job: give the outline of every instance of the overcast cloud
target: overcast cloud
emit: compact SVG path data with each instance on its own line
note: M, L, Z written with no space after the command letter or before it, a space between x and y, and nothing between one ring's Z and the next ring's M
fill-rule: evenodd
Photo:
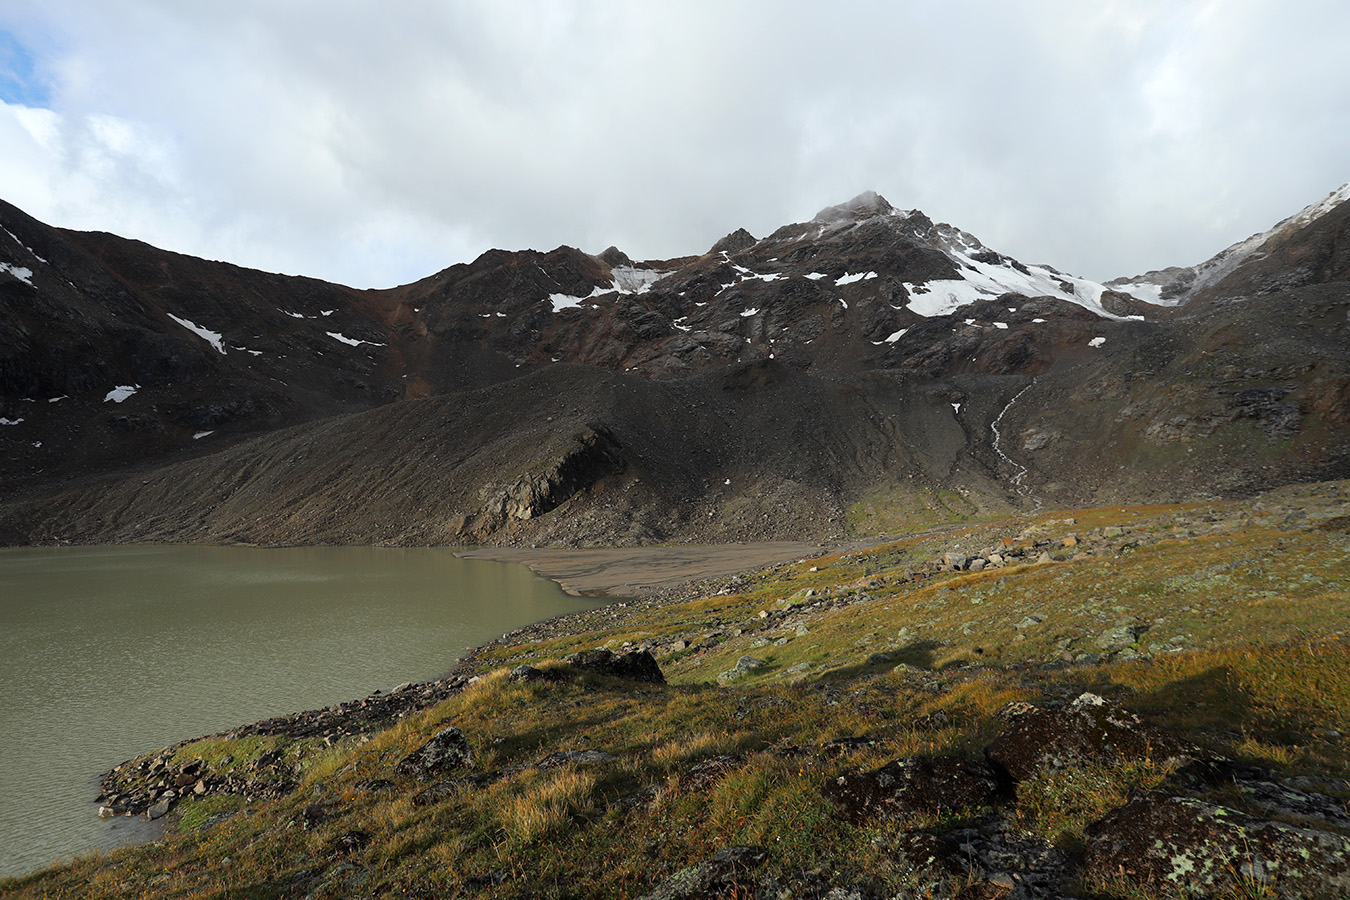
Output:
M366 287L411 281L491 248L620 247L638 259L698 253L742 225L759 236L868 189L966 229L1003 252L1101 280L1169 265L1196 263L1350 181L1350 5L1341 0L870 2L460 2L433 0L5 0L0 16L0 196L52 225L111 231L185 253Z

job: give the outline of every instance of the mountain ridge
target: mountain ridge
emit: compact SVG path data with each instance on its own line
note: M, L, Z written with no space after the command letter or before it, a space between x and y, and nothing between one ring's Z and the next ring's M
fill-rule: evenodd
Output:
M740 228L699 256L636 262L615 247L595 256L567 246L545 252L493 250L396 289L360 290L172 254L111 235L50 229L8 205L0 210L0 459L0 518L7 542L130 539L127 521L100 511L113 494L134 495L164 467L196 466L229 483L215 465L262 465L311 431L306 457L318 472L328 452L316 442L371 427L371 469L395 471L411 440L436 443L457 427L446 420L439 434L415 422L390 430L410 400L465 411L482 396L522 413L499 427L518 446L554 447L548 453L487 459L464 451L431 492L452 508L442 514L410 506L408 526L384 533L354 507L336 529L250 527L218 508L160 497L163 540L485 542L707 540L843 533L908 514L956 517L1001 513L1030 503L1165 499L1253 490L1346 471L1350 396L1343 314L1350 255L1343 190L1279 224L1213 282L1171 306L997 253L966 232L868 192L759 239ZM565 398L580 392L589 430L635 480L564 477L572 450L543 440L553 426L538 397ZM724 454L733 491L718 493L679 474ZM520 488L532 515L519 520L490 513L492 498ZM666 422L677 465L642 437L643 423ZM858 439L848 452L815 434L821 422ZM801 461L837 473L828 487L802 475ZM589 397L615 395L627 378L633 409ZM910 472L884 460L932 458ZM370 492L351 467L351 493ZM590 503L584 528L566 522ZM262 501L240 503L266 521ZM448 443L471 443L474 425ZM398 497L411 482L385 484Z

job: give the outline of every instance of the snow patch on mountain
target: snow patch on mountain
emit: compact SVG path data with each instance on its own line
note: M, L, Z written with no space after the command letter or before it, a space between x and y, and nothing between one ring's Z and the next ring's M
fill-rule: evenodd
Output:
M104 402L114 402L120 404L136 393L140 386L141 385L120 385L113 388L104 398Z
M385 346L385 344L376 342L351 338L336 332L325 332L326 335L339 342L354 347L363 345L380 346Z
M32 248L28 246L22 241L11 231L7 228L0 226L0 230L2 230L17 244L21 247L39 262L43 264L48 264L47 260L39 255Z
M0 263L0 271L7 272L26 284L30 286L34 286L32 280L33 271L25 267L21 267L5 263Z
M653 284L667 274L656 270L639 268L630 266L620 266L610 269L614 277L612 290L616 291L622 294L647 292Z
M184 318L169 313L168 316L183 327L197 335L210 344L223 355L227 355L223 345L221 333L211 331Z
M610 269L614 279L610 285L596 285L588 295L580 296L558 293L549 294L547 299L551 303L553 312L557 313L564 309L579 308L586 301L611 293L617 293L621 295L648 293L651 286L669 273L629 266L617 266Z

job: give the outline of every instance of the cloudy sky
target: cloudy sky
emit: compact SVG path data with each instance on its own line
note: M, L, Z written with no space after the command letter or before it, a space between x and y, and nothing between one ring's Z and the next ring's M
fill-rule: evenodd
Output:
M521 0L5 0L0 5L0 196L52 225L111 231L185 253L366 287L408 282L493 247L549 249L562 243L597 252L614 243L636 258L695 254L742 225L759 236L868 189L971 231L997 250L1097 279L1200 260L1350 182L1350 5L1341 0L948 0L889 2Z

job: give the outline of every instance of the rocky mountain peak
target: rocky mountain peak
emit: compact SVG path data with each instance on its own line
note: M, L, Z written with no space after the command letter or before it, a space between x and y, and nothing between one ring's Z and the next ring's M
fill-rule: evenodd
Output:
M732 253L737 253L756 245L757 239L743 227L738 229L722 238L710 248L709 253L714 254L723 252Z
M612 268L622 266L633 266L632 260L622 251L615 246L610 246L596 257Z
M812 223L828 225L863 221L873 217L893 214L897 211L886 199L874 191L868 190L844 203L824 208L813 217Z

